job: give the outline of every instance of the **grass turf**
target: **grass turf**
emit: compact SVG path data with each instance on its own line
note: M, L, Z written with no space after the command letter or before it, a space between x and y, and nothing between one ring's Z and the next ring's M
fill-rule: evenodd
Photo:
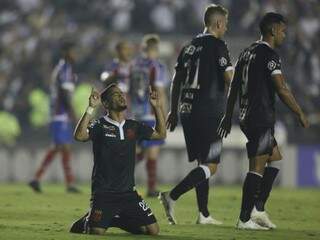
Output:
M194 190L181 197L176 205L176 217L179 225L172 226L168 225L162 208L157 199L145 198L156 216L160 225L161 233L156 239L191 240L195 239L238 240L244 239L271 240L295 240L320 239L320 189L288 189L276 188L272 193L271 199L267 207L272 219L277 225L278 229L271 231L263 232L236 230L234 226L238 216L241 197L241 187L226 187L218 186L210 193L209 208L216 218L225 222L222 226L194 225L197 215L197 210ZM135 236L113 228L109 229L106 236L92 236L67 233L70 225L88 209L89 186L81 186L83 193L78 195L65 193L62 185L43 185L44 194L34 194L26 185L2 184L0 188L0 240L32 240L93 239L153 239L148 236ZM170 189L163 185L162 190ZM140 188L141 193L145 192Z

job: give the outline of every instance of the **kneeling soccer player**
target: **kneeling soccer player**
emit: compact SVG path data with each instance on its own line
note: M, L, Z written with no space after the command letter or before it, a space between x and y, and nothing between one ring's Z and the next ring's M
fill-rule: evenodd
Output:
M100 95L97 91L93 89L89 101L89 106L77 125L74 135L75 139L79 141L86 141L91 140L93 144L94 165L92 175L92 187L91 208L88 214L87 214L72 225L70 232L76 233L103 234L110 227L118 227L134 234L144 234L157 235L159 232L159 227L153 213L144 200L135 192L134 174L136 141L146 139L162 139L166 138L165 122L162 109L161 102L156 91L150 90L150 103L155 113L156 119L156 125L154 129L144 124L134 120L125 119L124 112L127 106L125 98L122 92L116 85L111 83ZM107 111L108 109L108 115L101 118L90 123L91 115L100 102Z

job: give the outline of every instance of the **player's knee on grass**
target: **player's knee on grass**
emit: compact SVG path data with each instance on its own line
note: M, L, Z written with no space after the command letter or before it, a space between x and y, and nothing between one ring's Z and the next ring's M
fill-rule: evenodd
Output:
M158 223L155 223L145 226L145 233L149 235L158 235L160 230L159 227Z
M107 229L101 228L89 228L88 231L89 234L96 235L101 235L105 234L106 230Z

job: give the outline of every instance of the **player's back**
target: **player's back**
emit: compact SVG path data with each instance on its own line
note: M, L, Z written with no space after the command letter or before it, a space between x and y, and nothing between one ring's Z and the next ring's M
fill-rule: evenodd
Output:
M183 90L181 98L182 102L192 96L192 109L200 107L209 112L213 112L221 114L223 113L225 102L225 90L224 73L228 67L232 67L230 60L229 53L227 48L225 42L217 38L210 34L201 34L192 40L190 44L186 45L179 56L176 68L178 70L183 68L187 72L186 76L187 76L183 84Z
M66 104L63 98L64 96L63 91L73 92L75 87L76 76L73 72L72 64L64 60L60 60L56 67L54 68L51 79L50 94L50 112L52 121L70 121L70 116L68 114Z
M275 110L274 106L275 100L275 91L271 77L274 74L280 71L280 59L276 53L266 42L258 41L253 44L242 52L239 57L235 73L235 77L236 81L241 81L240 96L240 120L242 124L250 126L273 126L275 119Z

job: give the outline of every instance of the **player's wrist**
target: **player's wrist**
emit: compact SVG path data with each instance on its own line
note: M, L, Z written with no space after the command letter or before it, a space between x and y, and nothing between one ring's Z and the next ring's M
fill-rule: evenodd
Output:
M90 115L93 115L95 107L94 109L94 107L89 105L86 110L86 113Z

